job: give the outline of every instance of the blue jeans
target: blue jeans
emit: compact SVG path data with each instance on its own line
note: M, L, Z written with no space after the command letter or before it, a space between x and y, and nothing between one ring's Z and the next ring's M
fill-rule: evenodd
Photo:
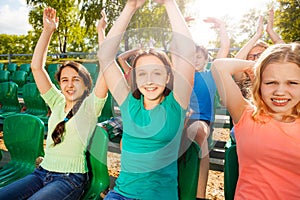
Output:
M105 196L104 200L133 200L135 199L125 197L113 190L110 190L106 196Z
M84 192L84 188L88 182L88 174L74 173L61 173L51 172L46 170L39 166L34 172L0 189L0 199L11 200L27 199L30 200L76 200L80 198Z

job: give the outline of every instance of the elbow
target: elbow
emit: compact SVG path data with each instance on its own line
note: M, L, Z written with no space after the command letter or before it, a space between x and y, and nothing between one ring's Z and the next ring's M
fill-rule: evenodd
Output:
M211 71L213 72L217 72L221 70L223 68L221 67L223 62L222 63L222 59L216 59L212 62Z

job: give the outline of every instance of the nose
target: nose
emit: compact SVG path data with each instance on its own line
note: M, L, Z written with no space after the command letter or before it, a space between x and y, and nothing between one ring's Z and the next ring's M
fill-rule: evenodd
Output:
M71 80L70 79L67 83L68 88L69 87L73 87L74 86L74 82Z
M148 84L152 84L153 82L153 78L151 74L149 73L147 76L146 84L147 83Z
M283 84L278 84L278 85L275 90L274 93L274 95L281 96L283 96L284 95L286 90L286 86Z

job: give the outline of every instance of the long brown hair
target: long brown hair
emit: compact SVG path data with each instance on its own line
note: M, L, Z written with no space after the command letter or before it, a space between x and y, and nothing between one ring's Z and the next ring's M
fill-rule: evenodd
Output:
M290 44L276 44L268 48L260 57L255 65L255 78L253 83L252 90L253 102L256 107L256 111L252 114L254 119L260 121L258 115L270 115L267 105L263 102L261 92L261 87L262 75L265 69L269 64L276 63L280 63L289 62L294 63L300 67L300 43L292 43ZM300 102L294 107L292 115L283 117L284 120L290 119L292 120L300 117Z
M64 134L65 129L65 125L76 113L79 110L80 106L85 98L89 95L92 89L92 79L90 74L86 68L82 65L79 63L72 61L65 61L59 68L56 74L55 75L56 81L60 82L62 70L67 67L70 67L75 70L78 74L83 80L84 84L87 88L84 92L80 99L78 100L71 110L70 110L65 119L57 124L51 136L54 142L54 146L62 142L63 132Z
M164 65L167 72L168 77L169 75L169 80L163 92L163 96L168 96L169 94L173 89L173 82L174 78L172 70L172 65L170 60L168 56L165 52L155 49L151 48L147 50L142 50L138 51L132 63L132 74L131 72L132 77L131 90L133 95L136 99L140 99L141 97L141 93L138 88L136 80L136 64L139 58L146 55L152 55L156 57L160 60L161 60Z

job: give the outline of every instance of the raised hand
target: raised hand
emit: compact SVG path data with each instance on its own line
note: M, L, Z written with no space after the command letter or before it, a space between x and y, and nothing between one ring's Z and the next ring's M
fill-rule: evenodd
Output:
M56 17L56 10L54 8L48 7L44 9L43 18L43 23L44 29L51 31L57 30L55 29L58 27L59 19L60 18Z
M266 27L266 31L268 32L273 31L274 16L274 10L272 7L269 11L269 17L268 22Z
M98 23L97 28L97 32L99 33L101 31L105 31L105 30L107 26L107 18L105 10L103 9L101 12L101 16L102 16Z
M262 26L264 26L263 21L263 16L259 16L257 29L257 33L255 34L259 35L260 38L263 34L264 27Z

